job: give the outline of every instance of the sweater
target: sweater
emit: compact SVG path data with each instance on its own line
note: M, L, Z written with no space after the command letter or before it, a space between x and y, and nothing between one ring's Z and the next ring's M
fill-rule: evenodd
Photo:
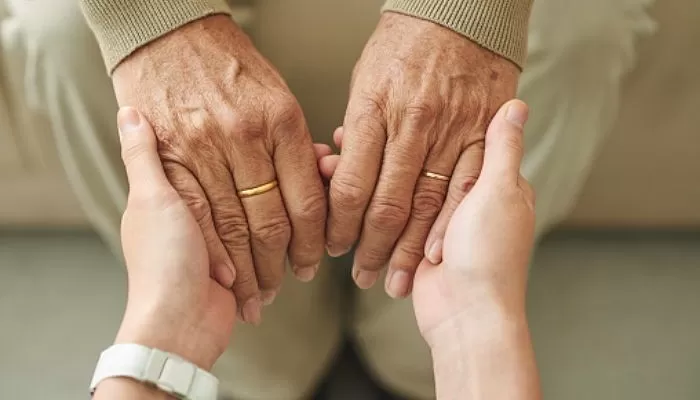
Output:
M80 0L82 10L98 41L107 69L111 73L122 60L140 47L192 21L214 14L232 14L226 0ZM508 59L522 68L526 55L527 29L532 0L387 0L381 11L400 13L430 21L453 30L489 50Z

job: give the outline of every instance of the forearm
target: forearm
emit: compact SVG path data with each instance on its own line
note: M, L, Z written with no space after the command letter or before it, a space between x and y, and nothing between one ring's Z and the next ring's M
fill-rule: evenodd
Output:
M477 313L461 316L448 326L440 327L441 332L434 342L432 351L436 384L437 396L439 400L457 399L490 400L533 400L541 398L538 374L526 319L524 312L507 313L495 308L488 307Z
M103 381L98 387L93 397L93 400L120 400L124 399L137 400L170 400L174 398L157 389L128 378L114 378Z
M382 10L405 14L428 20L449 28L497 54L503 56L522 68L525 62L526 54L528 21L533 0L387 0Z
M82 10L99 43L107 68L110 74L120 62L137 49L150 42L190 22L209 15L218 14L230 14L231 12L225 0L80 0Z

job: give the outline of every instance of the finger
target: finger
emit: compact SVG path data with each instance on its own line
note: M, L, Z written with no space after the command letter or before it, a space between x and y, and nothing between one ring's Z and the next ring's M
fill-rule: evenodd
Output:
M404 127L401 133L387 143L381 172L374 194L365 216L360 241L355 252L353 271L353 277L359 287L365 289L371 287L379 276L379 272L387 263L397 241L406 226L412 207L412 198L417 180L422 169L424 158L428 150L426 135L409 134Z
M323 157L333 154L333 151L329 145L318 143L314 143L313 145L314 149L314 153L317 160L319 160Z
M340 155L330 155L324 157L319 160L319 170L321 174L325 181L330 181L335 171L340 160Z
M213 161L205 166L199 168L193 172L198 178L201 186L209 200L214 223L217 233L231 260L236 271L236 279L233 286L233 290L239 307L239 318L245 322L257 325L260 321L262 304L251 251L249 227L245 212L239 199L236 195L236 189L226 160L218 159L213 154L199 157Z
M152 128L143 115L134 108L130 107L122 107L118 113L118 123L122 150L121 155L125 166L130 188L130 192L143 194L156 193L158 189L170 186L164 173L163 168L157 149L157 140Z
M228 160L241 203L244 209L250 234L250 247L255 267L255 274L261 293L263 303L270 304L274 299L279 291L284 273L285 261L291 234L290 224L280 191L278 186L269 186L278 184L274 164L264 141L252 139L241 140L227 152ZM253 190L248 196L240 193L249 190ZM261 191L255 194L256 187ZM246 135L244 132L237 135Z
M210 270L214 278L224 287L231 288L235 280L235 267L218 235L213 221L211 209L206 196L198 181L188 169L180 164L166 160L163 164L166 176L179 195L185 202L200 227L206 243L210 262Z
M429 232L442 208L444 203L449 184L449 180L459 156L459 149L449 143L443 148L439 149L433 148L425 164L424 171L428 171L433 174L422 174L418 180L413 196L411 213L406 227L401 235L391 256L385 281L385 289L388 295L394 298L404 297L410 294L414 275L417 267L423 258L425 245Z
M299 110L297 117L285 119L287 122L279 125L274 134L274 163L279 179L280 188L291 226L291 238L288 249L289 259L294 273L299 280L307 282L313 279L324 254L327 201L324 186L317 165L317 160L314 154L311 137L302 114Z
M334 143L339 149L342 148L343 137L344 133L344 128L345 127L341 126L337 128L336 129L333 134L333 139Z
M478 141L468 146L465 151L461 154L453 172L448 188L447 196L438 216L429 233L424 250L426 256L431 263L438 264L442 259L442 246L445 233L450 220L455 211L466 195L473 186L478 178L482 167L484 156L484 141Z
M484 182L507 182L516 184L520 173L520 166L523 155L523 129L528 117L528 109L526 104L519 100L511 100L502 106L495 115L487 130L485 155L482 175Z
M329 187L329 213L327 227L327 248L329 255L336 257L348 252L359 236L364 214L373 193L379 174L386 138L385 118L382 111L375 102L355 100L351 97L345 121L341 157Z

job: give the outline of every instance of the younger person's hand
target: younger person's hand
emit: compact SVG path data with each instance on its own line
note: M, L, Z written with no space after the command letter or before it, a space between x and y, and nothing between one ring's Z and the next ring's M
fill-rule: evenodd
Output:
M122 219L122 242L127 267L129 288L127 308L117 339L117 343L137 343L176 354L208 370L228 345L236 317L236 300L231 288L225 288L213 279L207 247L201 228L188 207L166 177L158 152L155 134L143 115L133 108L125 107L118 114L123 159L126 169L130 188L127 208ZM314 148L316 159L332 154L328 145L315 144Z
M485 137L485 157L481 174L473 188L469 190L466 182L450 182L451 186L465 185L462 189L469 192L454 210L445 208L440 212L450 216L444 241L436 246L440 251L428 251L428 257L440 264L433 264L427 258L422 261L413 280L413 301L419 329L430 347L434 366L437 398L512 399L541 399L541 390L524 307L528 264L534 237L534 195L529 185L519 172L523 151L522 129L527 117L527 106L515 99L503 105L491 122ZM326 180L330 180L338 163L338 156L330 155L319 160L319 169ZM342 146L343 131L340 127L334 137L337 146Z
M146 119L135 109L127 107L120 110L118 117L122 147L122 156L126 169L130 187L127 207L123 217L121 234L128 275L128 300L125 315L116 340L117 343L136 343L174 353L208 371L226 348L236 319L236 300L230 288L225 288L210 277L209 258L207 247L201 228L188 207L167 179L158 153L155 134Z
M443 336L442 331L464 326L459 319L474 320L475 316L491 314L495 311L498 315L525 318L525 295L527 279L527 268L533 244L535 219L534 194L528 183L520 174L520 165L523 155L523 126L527 119L528 107L520 100L511 100L500 108L488 128L485 140L485 155L482 172L474 186L454 212L447 229L441 254L431 255L442 262L436 265L424 259L418 270L414 281L413 294L414 307L420 330L430 346L434 347ZM455 334L449 331L446 336Z

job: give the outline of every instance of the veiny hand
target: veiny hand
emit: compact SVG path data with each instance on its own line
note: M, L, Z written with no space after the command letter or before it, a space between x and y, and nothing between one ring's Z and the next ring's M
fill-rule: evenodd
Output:
M486 125L501 104L514 96L519 72L515 65L448 29L413 17L385 12L355 68L344 125L345 136L339 165L330 185L327 236L329 254L336 256L346 253L359 238L352 275L360 288L369 288L378 279L380 270L389 263L385 289L393 298L410 294L415 270L425 253L439 257L444 230L454 210L479 175L483 158L483 142ZM453 177L449 182L423 176L422 170Z
M136 343L174 353L208 370L226 348L236 319L236 302L232 291L210 278L210 263L205 240L199 225L188 207L168 181L158 155L155 134L145 119L135 109L126 107L120 111L119 116L122 156L126 169L130 187L127 207L122 220L122 241L128 274L128 301L124 319L117 338L117 343Z
M523 150L522 128L527 119L527 106L519 100L513 100L504 105L493 119L486 135L485 157L481 174L475 185L460 204L449 222L444 241L442 261L438 266L425 259L420 265L415 276L413 291L413 300L417 321L422 334L432 348L437 338L454 336L454 332L442 334L441 330L453 330L464 325L456 322L465 314L482 315L490 313L471 312L485 304L497 306L505 315L524 316L527 268L533 244L535 219L534 194L528 183L519 173Z
M262 304L272 302L281 285L287 254L297 276L305 282L313 278L324 251L326 199L314 156L311 139L299 105L278 73L257 51L247 37L228 17L219 15L195 21L139 49L115 69L113 81L119 104L133 106L141 111L153 126L159 142L158 148L168 179L188 205L203 231L209 254L213 276L225 286L233 286L242 320L258 324ZM239 198L236 192L262 185L277 179L280 187L253 197Z

